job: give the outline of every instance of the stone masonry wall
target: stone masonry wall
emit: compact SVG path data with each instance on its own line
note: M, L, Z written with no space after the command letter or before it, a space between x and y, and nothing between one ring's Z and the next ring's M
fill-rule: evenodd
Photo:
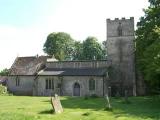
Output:
M33 85L34 80L35 76L19 76L18 75L20 81L19 82L19 86L16 86L16 78L17 76L10 76L9 78L8 76L7 86L9 91L14 94L19 95L32 95Z
M120 91L122 95L124 94L124 90L127 89L131 89L128 91L133 91L129 93L132 95L134 95L136 94L135 89L135 72L134 53L135 49L134 48L135 44L134 43L134 18L130 17L132 18L128 19L123 18L119 20L117 18L114 20L107 19L107 52L108 58L111 62L112 70L112 75L110 75L110 82L113 89L115 89L111 91L115 91L113 94L117 94L115 92L116 92Z
M65 61L51 62L47 62L46 65L47 68L97 68L104 67L108 67L110 63L108 61L104 60L99 61L95 60L96 61Z
M103 94L104 87L103 89L103 77L87 76L65 76L62 78L57 77L59 76L39 76L38 79L38 95L41 96L50 96L55 94L55 93L60 95L67 96L73 96L73 87L75 83L78 83L80 86L80 96L90 95L95 94L99 96L103 96L104 92ZM45 79L48 77L53 78L54 80L54 90L46 90L45 85L46 87ZM96 84L95 88L96 87L94 91L90 91L89 88L89 79L92 78L95 80L95 86ZM61 86L61 92L59 88L57 88L57 87L60 82Z

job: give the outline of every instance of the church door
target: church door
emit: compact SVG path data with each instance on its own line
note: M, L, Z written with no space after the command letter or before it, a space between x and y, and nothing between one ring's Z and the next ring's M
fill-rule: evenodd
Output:
M77 83L75 83L73 87L73 96L80 96L80 85Z

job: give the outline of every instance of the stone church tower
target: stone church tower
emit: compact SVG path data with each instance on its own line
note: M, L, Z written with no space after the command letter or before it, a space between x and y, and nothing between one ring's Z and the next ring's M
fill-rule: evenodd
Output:
M111 66L109 69L109 73L110 77L109 84L111 87L111 93L114 97L117 94L119 94L123 96L126 90L127 90L128 94L131 95L136 95L136 91L135 74L135 62L134 53L135 49L134 38L135 40L134 31L134 18L132 17L129 19L124 19L126 18L119 19L117 18L114 20L107 19L107 55L108 61L111 61Z

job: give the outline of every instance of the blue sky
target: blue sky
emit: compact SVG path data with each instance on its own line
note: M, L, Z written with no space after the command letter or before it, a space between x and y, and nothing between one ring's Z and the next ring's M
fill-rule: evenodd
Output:
M37 21L41 21L46 18L44 17L51 14L52 14L56 11L56 7L58 7L58 4L62 1L60 0L0 0L0 24L4 24L9 25L20 27L24 27L29 25L30 26L34 24L36 24Z
M142 17L144 14L142 10L143 8L147 8L148 4L147 0L0 0L0 52L1 56L0 63L0 71L4 68L9 68L12 64L17 56L33 56L37 54L43 55L43 45L45 41L48 34L52 32L66 32L70 34L74 39L79 40L84 40L89 36L93 36L97 37L100 42L106 40L106 19L109 18L114 19L115 17L120 18L124 17L128 18L133 16L135 19L135 25L141 15Z

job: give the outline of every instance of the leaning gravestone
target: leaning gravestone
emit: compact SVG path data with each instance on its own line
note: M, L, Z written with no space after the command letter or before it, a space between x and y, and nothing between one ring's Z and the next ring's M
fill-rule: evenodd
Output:
M51 103L53 108L56 114L57 113L62 113L63 111L63 109L59 98L57 94L56 93L54 97L51 97Z

